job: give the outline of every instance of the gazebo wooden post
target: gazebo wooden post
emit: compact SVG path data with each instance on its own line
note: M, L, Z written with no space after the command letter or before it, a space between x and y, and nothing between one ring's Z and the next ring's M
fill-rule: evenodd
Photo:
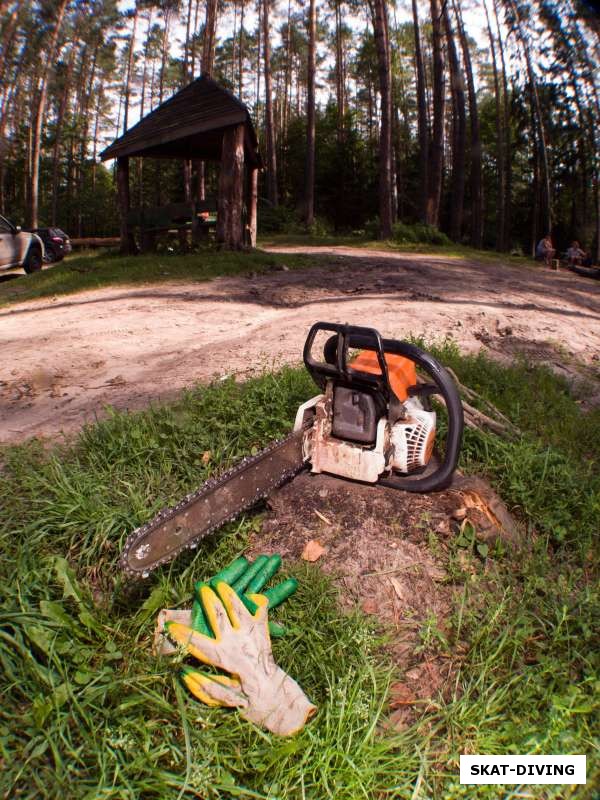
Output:
M130 209L129 174L129 157L117 157L117 169L116 173L118 202L120 221L120 253L123 255L131 255L137 252L132 232L129 227L128 220L128 216Z
M244 124L239 124L226 129L223 136L221 166L219 180L219 189L217 207L217 222L216 239L227 249L242 249L244 245L244 234L242 217L244 188Z
M248 218L247 223L247 243L250 248L256 248L257 224L257 210L258 188L258 168L254 166L249 168L248 184L246 205Z

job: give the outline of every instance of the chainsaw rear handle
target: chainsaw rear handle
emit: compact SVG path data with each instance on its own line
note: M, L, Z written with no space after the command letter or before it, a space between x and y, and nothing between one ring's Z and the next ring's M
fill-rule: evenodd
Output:
M438 468L433 473L420 477L402 477L396 474L380 480L380 484L412 492L428 492L443 489L450 483L458 462L464 426L464 413L457 387L447 370L432 356L413 344L401 340L382 339L374 329L357 326L319 322L312 326L307 338L304 350L305 365L318 386L322 389L327 378L353 384L362 383L377 389L381 386L386 399L395 398L389 384L387 364L379 376L353 371L349 374L347 361L348 349L376 350L379 363L385 362L385 353L400 355L410 359L425 372L434 382L445 402L448 416L448 431L444 459ZM329 331L335 333L325 343L323 352L325 363L317 362L312 358L311 349L318 331Z

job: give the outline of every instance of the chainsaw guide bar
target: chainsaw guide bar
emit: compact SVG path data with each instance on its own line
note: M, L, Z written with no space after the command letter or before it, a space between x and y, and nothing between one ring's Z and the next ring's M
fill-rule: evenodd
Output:
M307 461L303 449L304 436L308 425L271 444L256 455L247 457L220 476L208 480L199 489L183 498L177 505L163 510L154 518L133 532L126 540L121 558L121 567L127 575L145 578L157 567L168 562L187 549L195 549L199 541L209 535L224 524L235 519L241 513L249 509L303 469Z

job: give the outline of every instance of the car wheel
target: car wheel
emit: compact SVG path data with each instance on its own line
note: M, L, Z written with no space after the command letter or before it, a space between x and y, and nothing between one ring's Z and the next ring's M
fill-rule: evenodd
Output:
M35 247L31 246L29 250L23 266L26 273L30 274L37 271L41 270L43 265L42 253L39 247Z
M57 255L53 247L46 246L45 252L44 263L53 263L58 260Z

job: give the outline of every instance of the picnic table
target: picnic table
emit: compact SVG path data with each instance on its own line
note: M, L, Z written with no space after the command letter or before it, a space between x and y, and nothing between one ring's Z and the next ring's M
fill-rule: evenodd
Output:
M156 250L157 240L162 236L176 235L182 250L188 249L192 242L208 241L210 237L216 231L216 199L211 197L203 201L198 201L194 203L172 203L160 206L132 208L128 213L127 221L138 241L141 252L151 252Z

